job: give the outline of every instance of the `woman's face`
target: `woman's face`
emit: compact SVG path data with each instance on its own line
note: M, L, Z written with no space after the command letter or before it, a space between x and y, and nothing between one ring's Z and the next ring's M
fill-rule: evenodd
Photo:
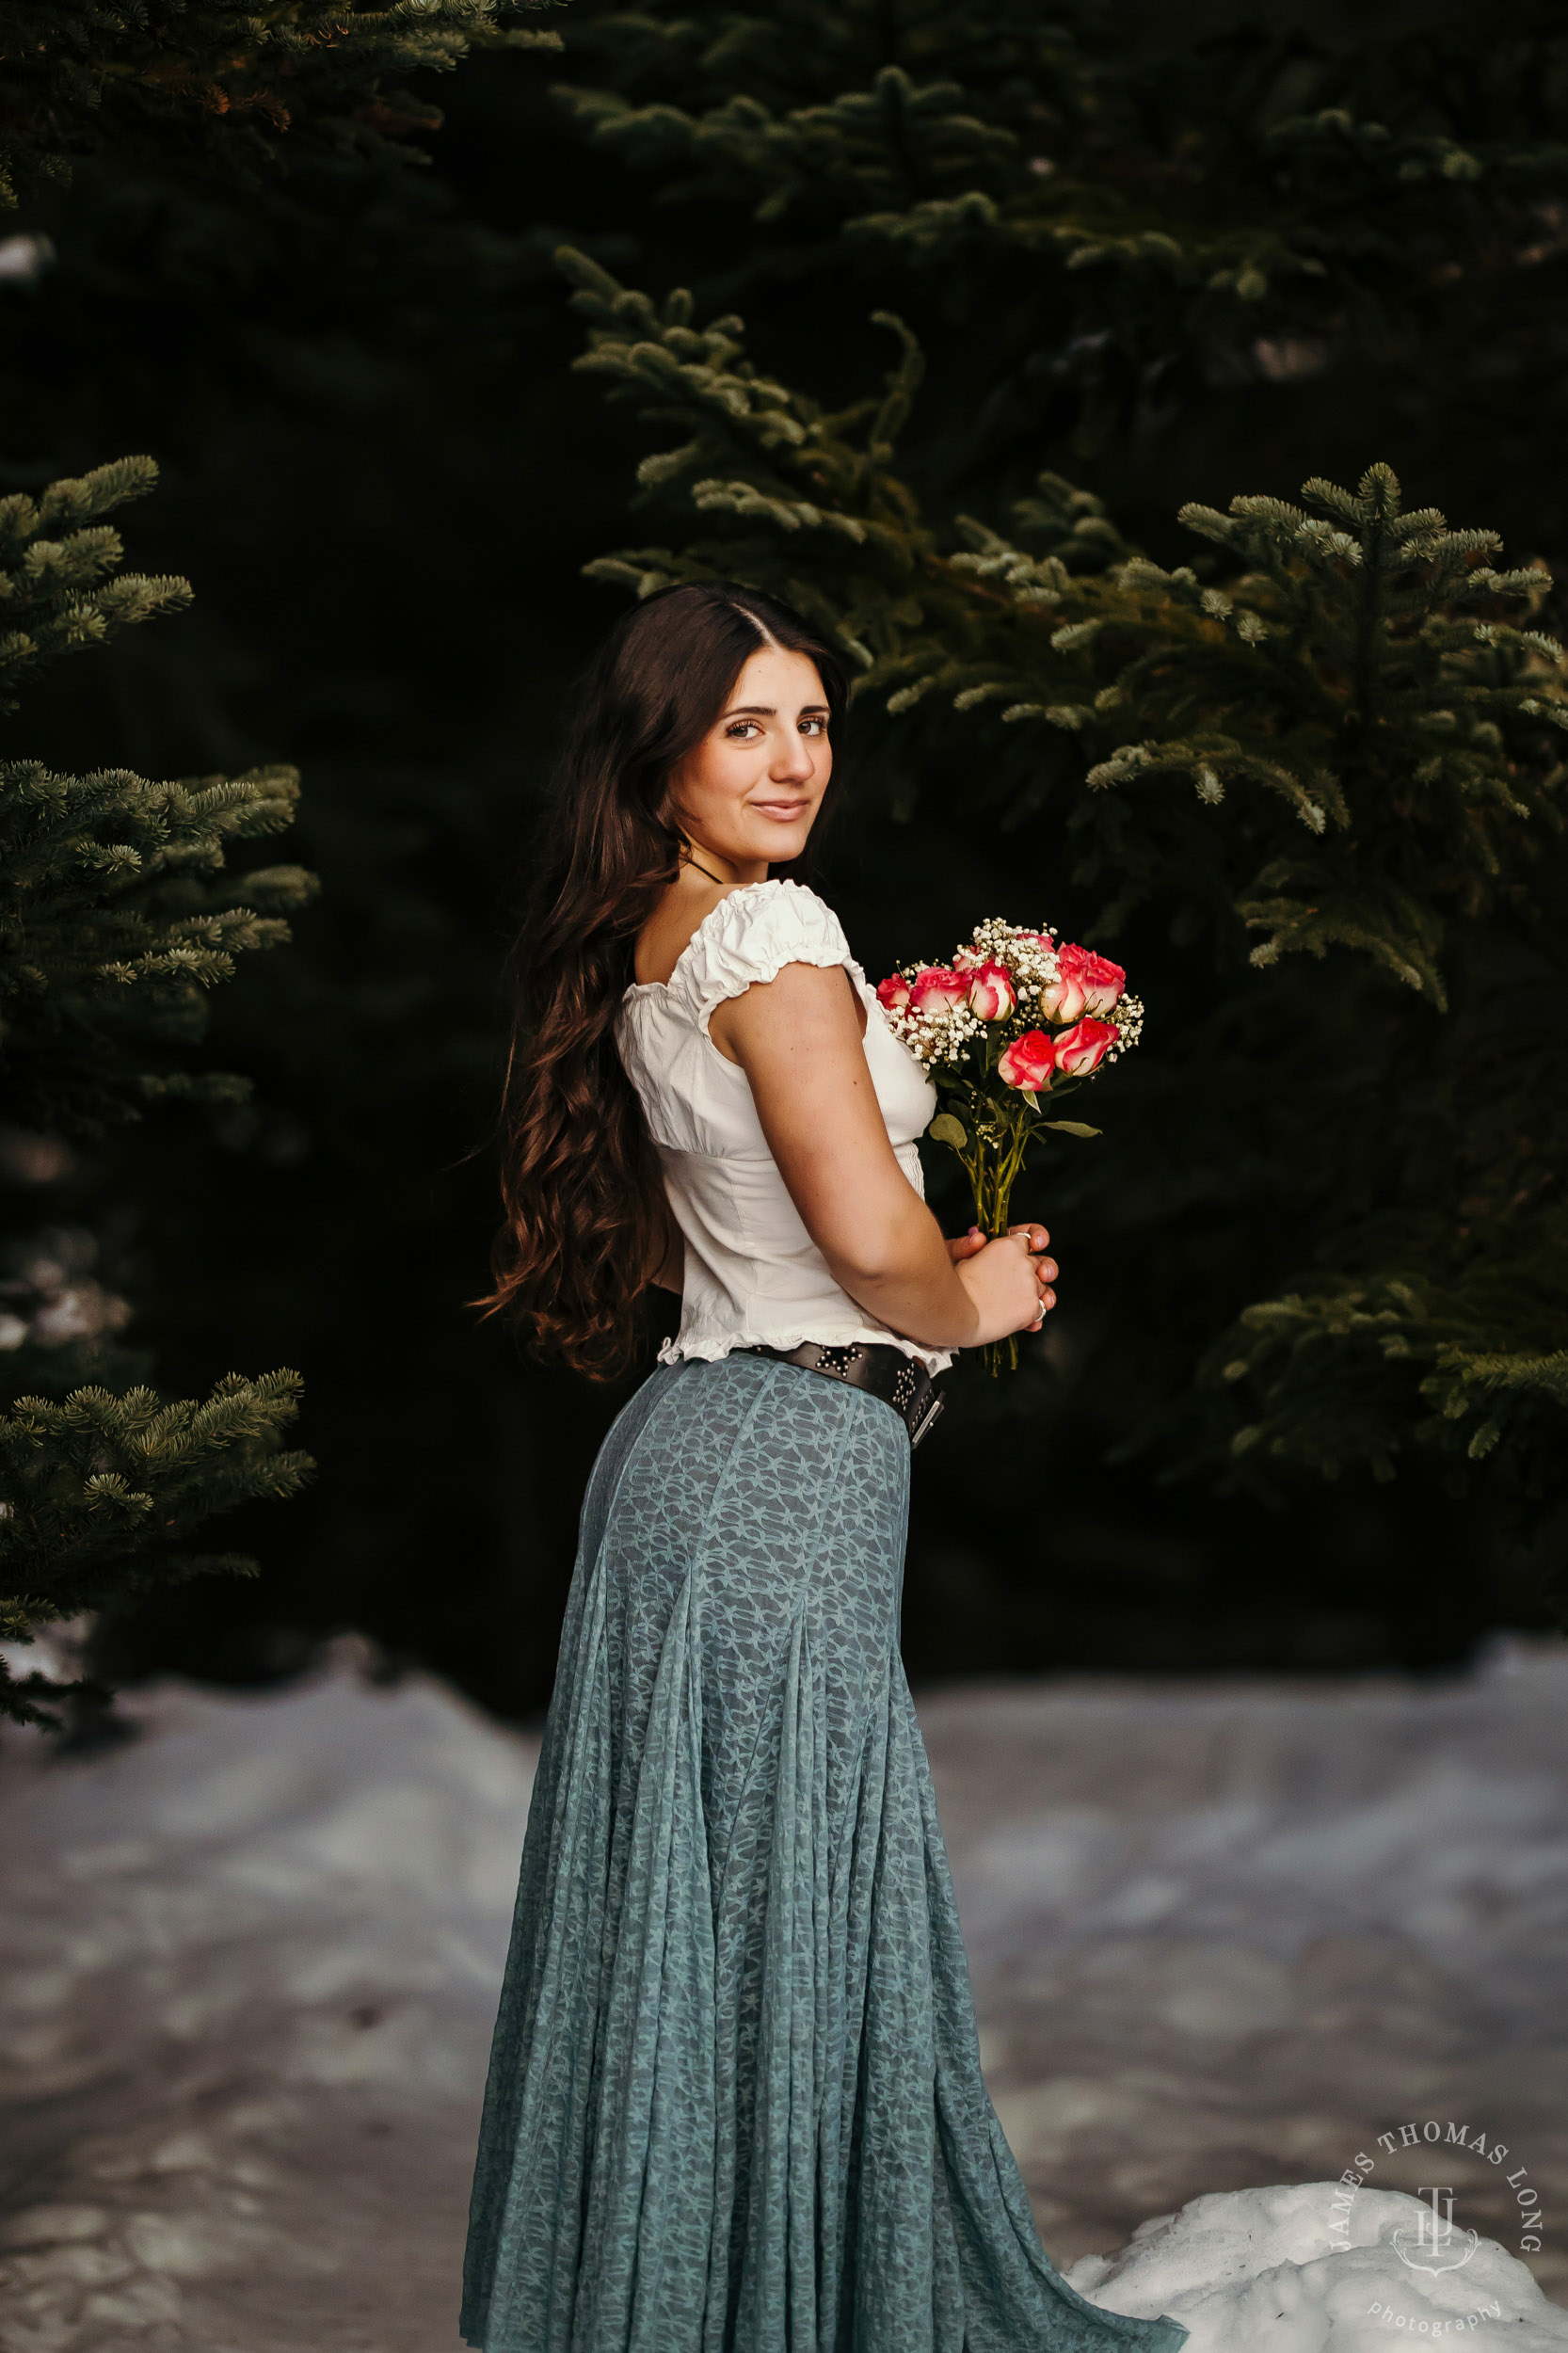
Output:
M793 858L803 850L831 774L832 751L827 733L829 713L820 677L808 656L764 646L746 659L721 715L671 778L671 810L693 843L741 869Z

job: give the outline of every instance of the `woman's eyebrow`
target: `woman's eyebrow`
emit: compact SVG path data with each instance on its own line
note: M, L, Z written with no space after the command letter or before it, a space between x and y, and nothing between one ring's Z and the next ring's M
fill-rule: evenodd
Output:
M725 717L741 715L772 716L777 715L776 708L772 706L736 706L723 713ZM798 716L828 711L825 702L802 706Z

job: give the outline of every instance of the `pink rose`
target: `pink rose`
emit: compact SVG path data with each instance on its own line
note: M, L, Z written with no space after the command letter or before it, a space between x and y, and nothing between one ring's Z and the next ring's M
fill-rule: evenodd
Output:
M877 984L875 994L879 1003L886 1012L903 1011L911 1004L911 991L908 984L902 975L894 973Z
M917 975L910 988L911 1008L918 1015L938 1015L949 1006L963 1004L968 995L969 976L948 968L924 968Z
M1125 990L1126 976L1124 968L1080 945L1066 943L1058 952L1057 1005L1049 1016L1058 1020L1076 1021L1085 1013L1101 1016L1112 1010ZM1043 992L1043 1002L1051 991Z
M1085 1077L1096 1069L1119 1033L1114 1025L1097 1018L1085 1018L1055 1040L1056 1066L1068 1077Z
M1013 1011L1016 1000L1012 978L1006 968L998 962L984 962L970 973L968 1000L970 1009L983 1019L993 1021L1005 1018Z
M1060 969L1058 976L1042 984L1039 1000L1044 1018L1055 1022L1074 1022L1080 1018L1085 1009L1084 992L1080 978L1069 969Z
M1000 1058L998 1071L1004 1083L1021 1090L1037 1091L1048 1089L1057 1051L1048 1034L1036 1029L1025 1032L1012 1042Z

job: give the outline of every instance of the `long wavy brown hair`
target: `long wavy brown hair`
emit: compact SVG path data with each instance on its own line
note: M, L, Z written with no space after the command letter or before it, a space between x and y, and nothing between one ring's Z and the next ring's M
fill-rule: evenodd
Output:
M669 800L672 773L720 718L745 661L769 640L815 663L835 733L846 700L846 678L829 645L792 608L749 587L723 581L680 584L651 596L616 625L578 687L553 783L521 929L511 959L517 1019L502 1109L504 1224L493 1253L494 1289L475 1305L517 1318L536 1349L601 1382L624 1374L637 1354L640 1303L664 1260L672 1232L658 1160L640 1102L620 1061L613 1034L640 931L678 872L682 836Z

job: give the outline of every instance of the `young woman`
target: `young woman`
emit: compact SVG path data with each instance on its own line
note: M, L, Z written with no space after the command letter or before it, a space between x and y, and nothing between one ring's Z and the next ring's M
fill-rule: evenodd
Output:
M563 758L553 833L522 940L496 1305L518 1312L539 1341L591 1375L630 1362L637 1302L651 1282L681 1294L680 1331L612 1426L593 1470L531 1809L477 2157L461 2326L470 2345L503 2353L1176 2353L1186 2329L1091 2305L1051 2267L982 2077L972 1998L944 1847L897 1640L912 1446L952 1351L1038 1327L1055 1294L1043 1228L946 1243L923 1201L916 1141L936 1110L934 1090L888 1026L829 907L770 868L800 857L828 786L844 684L830 649L787 607L732 584L698 584L650 598L615 630L586 680Z

